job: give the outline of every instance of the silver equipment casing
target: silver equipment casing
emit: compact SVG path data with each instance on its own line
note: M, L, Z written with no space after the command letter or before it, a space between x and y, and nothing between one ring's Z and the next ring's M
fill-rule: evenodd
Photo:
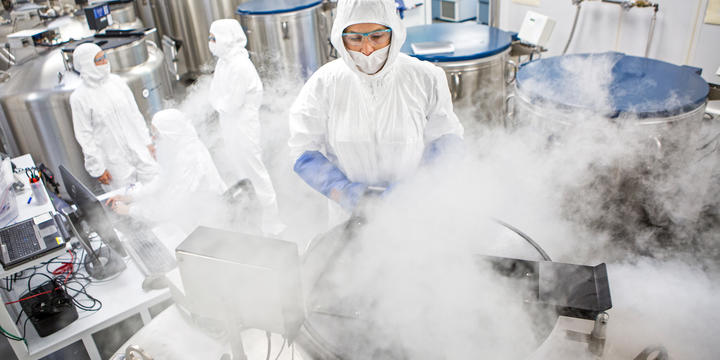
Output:
M247 48L256 67L261 77L265 80L302 77L306 79L316 70L328 61L331 46L329 42L329 37L331 26L329 12L325 10L320 2L318 5L295 11L270 14L248 14L240 13L236 15L244 29L248 38Z
M203 1L191 0L148 0L150 5L153 19L159 35L167 45L163 49L166 55L170 55L170 47L179 46L176 56L172 56L169 60L174 66L170 70L179 78L193 79L202 74L211 72L214 64L214 59L208 48L209 27L214 20L229 18L234 18L236 7L247 0L207 0Z
M506 99L508 91L507 84L513 80L510 75L512 71L508 70L510 48L489 57L463 61L449 62L435 62L434 64L440 67L445 71L453 102L458 112L470 111L475 119L481 122L499 125L504 124L506 110Z

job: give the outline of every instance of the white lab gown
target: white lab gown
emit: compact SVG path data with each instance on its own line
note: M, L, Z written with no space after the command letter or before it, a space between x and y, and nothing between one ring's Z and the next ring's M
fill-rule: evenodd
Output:
M156 222L168 220L183 223L192 222L188 214L194 214L195 220L201 220L205 215L214 216L218 214L203 214L198 211L201 204L220 200L220 196L228 189L221 177L208 150L200 140L194 128L187 117L177 109L167 109L154 114L152 122L158 133L157 142L157 157L161 173L153 180L136 191L129 194L136 200L130 206L130 215L143 220Z
M259 110L262 103L263 86L255 68L250 60L245 46L247 42L245 35L239 23L232 19L222 19L211 23L210 32L216 37L215 54L218 58L210 88L210 104L218 112L221 130L228 158L234 166L236 180L249 179L252 183L263 212L263 233L276 235L285 229L285 225L280 221L276 194L269 174L262 160L261 135L261 127L259 117Z
M337 15L331 33L331 40L341 58L322 66L307 82L290 110L290 135L289 144L294 160L307 151L320 151L344 172L350 181L373 185L386 185L408 177L418 168L426 145L444 135L452 134L462 137L463 128L454 112L446 77L442 69L428 62L418 60L399 52L406 38L406 31L395 11L394 2L382 0L349 0L338 2ZM388 58L383 68L373 76L360 72L343 44L341 33L346 27L358 23L378 23L393 29ZM339 222L339 207L332 203L331 222Z
M147 147L151 142L145 120L139 110L131 91L123 79L113 74L101 74L95 69L94 58L101 48L94 44L83 44L74 51L74 66L81 74L83 81L73 92L70 99L75 137L83 151L86 171L93 177L99 177L107 170L112 176L111 184L102 186L107 191L126 186L132 183L149 181L157 175L157 166Z

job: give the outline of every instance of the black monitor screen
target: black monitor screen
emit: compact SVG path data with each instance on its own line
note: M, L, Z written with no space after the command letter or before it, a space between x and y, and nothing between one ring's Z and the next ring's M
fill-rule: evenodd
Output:
M122 256L126 254L114 230L112 223L109 218L103 205L87 187L74 176L62 164L59 168L62 180L65 186L67 192L77 207L81 215L88 223L93 230L99 235L103 242L107 244Z

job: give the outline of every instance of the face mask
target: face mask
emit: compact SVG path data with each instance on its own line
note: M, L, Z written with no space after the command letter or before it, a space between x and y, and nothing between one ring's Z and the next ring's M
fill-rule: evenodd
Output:
M366 56L360 52L348 50L349 53L359 70L366 74L371 75L375 74L380 71L386 62L387 61L390 45L389 45L384 48L375 51L368 56Z
M108 63L103 65L94 65L81 74L82 77L87 79L93 82L98 82L102 81L107 78L111 71L110 64Z
M97 71L98 69L98 74L103 78L107 77L110 74L111 70L110 65L111 64L107 63L103 65L96 65Z
M218 56L216 52L217 51L216 44L217 46L216 42L209 42L209 49L211 53L215 56Z

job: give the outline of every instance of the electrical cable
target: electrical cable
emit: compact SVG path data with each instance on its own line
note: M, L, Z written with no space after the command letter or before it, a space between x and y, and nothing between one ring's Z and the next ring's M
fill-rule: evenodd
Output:
M270 360L271 350L271 333L268 331L266 331L267 343L267 347L266 360Z
M18 315L18 316L15 321L15 323L16 325L19 321L21 317L24 312L24 309L21 308L21 310Z
M27 317L24 323L23 328L23 339L25 339L26 335L26 328L27 324L30 319L30 317Z
M536 249L541 256L545 261L552 261L548 254L542 249L542 247L531 238L520 230L509 224L503 221L496 218L493 218L494 221L514 232L525 240Z
M20 336L14 335L10 333L0 326L0 334L1 332L3 336L11 340L16 341L23 341L27 346L27 342L25 338Z
M651 23L645 52L645 57L648 58L654 34L655 24L656 26L657 14L659 9L659 5L655 3L654 8L653 15L651 19Z
M576 8L577 7L570 34L567 42L561 55L565 55L573 38L576 28L581 8L581 5L582 1L578 1L576 4Z

